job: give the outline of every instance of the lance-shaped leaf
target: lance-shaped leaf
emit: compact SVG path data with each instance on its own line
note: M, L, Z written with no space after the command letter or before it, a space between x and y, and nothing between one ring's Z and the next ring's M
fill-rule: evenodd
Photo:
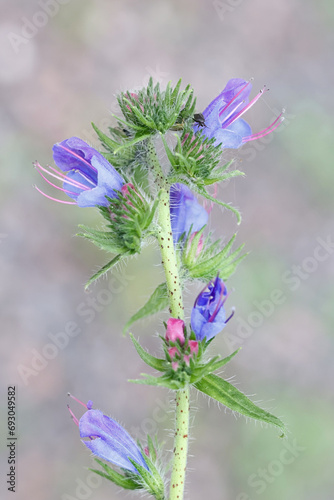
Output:
M157 287L144 306L131 317L126 324L123 330L123 334L125 334L133 323L139 320L154 314L161 311L167 307L169 302L166 283L162 283Z
M239 211L234 207L217 199L212 196L208 194L204 187L201 186L197 184L196 187L196 191L207 199L233 212L235 215L237 219L237 224L240 225L241 221L241 215Z
M92 284L92 282L96 280L106 273L115 265L122 259L123 255L119 254L118 254L109 262L104 266L96 273L89 279L85 286L85 290L86 289Z
M95 244L99 248L108 252L117 254L122 253L126 253L127 249L119 245L117 239L116 241L115 233L111 231L101 231L92 229L87 227L83 225L79 225L80 228L83 229L83 232L77 234L77 236L83 237L89 240Z
M191 374L190 381L192 384L196 384L199 380L213 372L223 367L238 353L241 348L238 349L228 356L222 359L219 359L218 356L212 359L207 363L203 365L196 366L193 370Z
M225 406L247 417L273 425L280 429L284 436L285 430L285 425L280 419L255 405L250 399L227 381L213 374L211 374L206 376L196 383L194 385L198 390L211 397Z
M100 460L95 458L96 462L105 470L105 472L95 469L88 469L100 476L105 478L111 481L118 486L124 489L133 490L138 489L142 489L142 485L136 481L117 472L110 467L106 464L105 464Z
M142 347L130 332L130 337L139 355L144 362L149 366L157 370L162 372L166 371L167 366L166 365L166 360L157 358L151 355L146 351Z
M187 382L184 380L180 380L174 379L170 376L166 374L160 377L156 377L143 373L142 372L143 379L130 379L129 382L140 384L155 386L165 387L172 390L179 390L185 386Z

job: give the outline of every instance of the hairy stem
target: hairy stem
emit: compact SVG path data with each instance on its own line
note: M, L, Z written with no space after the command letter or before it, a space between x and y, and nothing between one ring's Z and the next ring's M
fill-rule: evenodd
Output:
M151 167L155 175L156 181L160 189L159 214L158 221L159 225L158 236L158 240L162 257L162 263L164 267L170 306L171 317L183 319L184 315L182 293L176 255L173 241L170 217L169 185L162 171L153 143L149 141L148 146L148 159ZM169 500L182 500L183 496L186 470L188 445L189 413L189 387L176 391L176 404L174 453Z

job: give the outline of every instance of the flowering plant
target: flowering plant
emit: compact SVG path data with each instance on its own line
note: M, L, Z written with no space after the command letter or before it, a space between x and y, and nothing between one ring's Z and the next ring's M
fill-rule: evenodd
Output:
M160 446L157 438L149 436L146 444L138 443L113 419L94 408L91 401L85 404L74 398L86 408L80 420L70 411L85 446L91 450L102 469L93 469L96 473L125 489L145 491L158 500L183 498L187 460L189 421L189 400L191 387L243 415L275 426L284 433L284 424L278 418L257 406L234 386L215 373L236 355L238 350L224 358L209 355L209 346L233 316L234 310L226 312L225 305L228 295L226 283L246 254L241 254L243 245L233 250L235 234L224 244L207 231L209 213L214 202L233 212L240 224L241 217L237 209L209 193L209 187L243 173L231 167L233 162L221 164L224 148L239 148L243 143L257 139L275 130L282 120L281 115L263 131L253 134L249 125L241 117L262 95L264 89L249 102L251 83L240 79L232 79L202 113L196 113L196 102L190 85L181 91L181 81L173 88L169 83L164 91L150 80L148 87L136 92L121 93L118 97L121 115L116 117L117 123L107 134L93 126L103 147L99 152L79 138L72 137L53 146L53 156L58 169L35 164L43 179L55 189L62 191L71 201L56 198L39 190L49 198L63 203L97 208L105 220L105 229L101 231L83 226L79 234L113 256L88 282L87 286L125 259L140 252L146 242L158 241L166 280L159 285L142 308L130 318L124 328L125 333L135 321L169 308L170 316L161 335L162 357L155 357L145 350L130 332L135 349L143 361L157 373L148 374L132 382L165 387L175 392L175 441L171 461L171 473L169 494L166 481L167 469L160 462ZM195 300L192 311L184 311L183 292L185 285L202 283L202 290ZM164 148L169 163L168 167L162 167L157 151ZM200 195L210 201L211 206L208 210L195 195Z

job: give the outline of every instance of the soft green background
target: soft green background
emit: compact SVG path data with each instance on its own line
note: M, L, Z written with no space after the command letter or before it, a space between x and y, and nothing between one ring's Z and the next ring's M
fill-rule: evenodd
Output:
M110 276L85 294L83 283L108 257L87 242L74 237L78 223L102 225L96 211L58 204L41 197L32 185L44 185L31 162L52 163L51 145L74 134L97 145L90 127L91 120L104 129L113 122L109 113L116 111L114 96L117 91L140 88L151 76L163 85L180 77L192 84L198 97L198 112L221 91L228 79L254 77L254 93L266 83L271 90L246 115L255 132L266 127L283 106L286 110L286 122L275 134L236 151L236 163L248 174L219 189L219 197L239 207L244 217L237 236L250 254L229 283L228 307L236 306L236 315L212 346L213 352L228 354L235 345L244 348L223 373L234 380L239 388L284 419L290 430L287 444L278 438L277 432L237 417L193 393L193 423L186 499L273 500L329 500L333 498L333 354L334 252L322 250L321 261L314 259L319 239L334 239L333 214L334 163L333 158L333 39L334 11L333 2L296 0L161 1L104 1L72 0L54 5L53 15L41 16L43 1L12 0L0 3L1 181L0 265L1 269L1 409L2 435L6 437L6 387L15 383L18 390L18 492L14 498L44 500L133 498L107 482L96 483L87 469L93 462L78 438L78 432L66 410L68 390L84 401L92 399L97 407L118 419L136 437L155 430L170 450L172 429L171 392L128 384L127 380L146 370L127 338L120 337L122 326L162 279L157 248L149 247L117 273L118 280ZM51 343L50 336L71 327L69 322L76 322L81 332L24 383L17 367L30 367L34 356ZM134 332L151 352L159 353L158 333L163 333L161 322L167 314L133 327ZM236 229L235 218L215 207L209 224L218 236L229 238ZM44 24L16 46L17 53L9 41L29 22ZM7 449L2 439L1 488L7 494L5 482ZM187 290L187 317L197 290ZM263 304L280 292L280 304ZM89 299L100 310L87 313ZM81 407L72 402L73 410L80 416ZM242 320L251 326L240 328Z

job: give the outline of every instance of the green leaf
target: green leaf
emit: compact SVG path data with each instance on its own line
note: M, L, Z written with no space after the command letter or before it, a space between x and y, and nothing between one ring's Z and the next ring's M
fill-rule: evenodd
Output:
M236 257L240 252L244 246L244 244L236 249L229 257L226 257L226 253L225 248L220 252L211 258L203 262L201 262L197 265L191 268L190 272L191 276L196 277L203 275L203 274L214 270L214 274L216 274L216 271L228 266L233 262Z
M105 134L92 122L91 124L94 130L98 136L101 142L106 149L113 153L118 146L119 148L119 144L115 141L113 140Z
M96 469L88 469L95 473L111 481L118 486L122 488L132 490L137 489L141 489L142 487L141 485L131 479L126 477L110 468L109 466L98 459L95 458L96 462L103 467L106 472L105 473Z
M196 383L194 385L198 390L211 397L230 409L248 417L276 426L283 432L282 436L284 435L285 429L284 423L279 419L273 415L257 406L241 392L227 381L213 374L211 374L206 376Z
M85 290L86 289L90 286L92 282L96 280L104 274L106 273L115 265L121 260L123 256L120 254L118 254L109 262L104 266L96 273L89 279L85 286Z
M162 372L166 371L166 360L157 358L151 355L146 351L145 351L139 343L130 332L130 337L139 355L144 362L149 366L157 370Z
M147 385L164 387L168 388L172 390L176 390L180 389L184 387L185 383L177 380L173 379L167 375L164 375L160 377L156 377L146 374L142 373L143 379L129 379L129 382Z
M228 356L222 359L218 359L218 356L209 361L206 365L197 367L192 371L190 382L193 384L197 383L200 379L221 368L227 364L239 351L242 348L238 348L238 349Z
M111 231L100 231L89 228L83 225L78 226L85 231L81 233L77 233L77 236L82 237L89 240L101 249L111 253L115 253L117 254L126 252L127 249L119 246L115 241L115 233Z
M148 316L149 316L161 311L168 306L169 301L167 292L167 288L166 283L161 283L155 290L148 300L146 304L129 319L125 326L123 330L123 334L125 334L133 323Z
M206 190L205 189L198 186L196 186L197 190L198 193L206 198L211 201L221 206L222 206L231 211L236 215L238 226L241 222L241 216L239 211L235 208L230 205L227 204L208 194Z
M114 152L115 154L119 153L122 149L128 148L133 146L139 142L142 142L149 137L150 137L151 134L149 133L145 134L142 134L137 136L133 139L131 140L127 140L124 144L120 145L116 148Z

